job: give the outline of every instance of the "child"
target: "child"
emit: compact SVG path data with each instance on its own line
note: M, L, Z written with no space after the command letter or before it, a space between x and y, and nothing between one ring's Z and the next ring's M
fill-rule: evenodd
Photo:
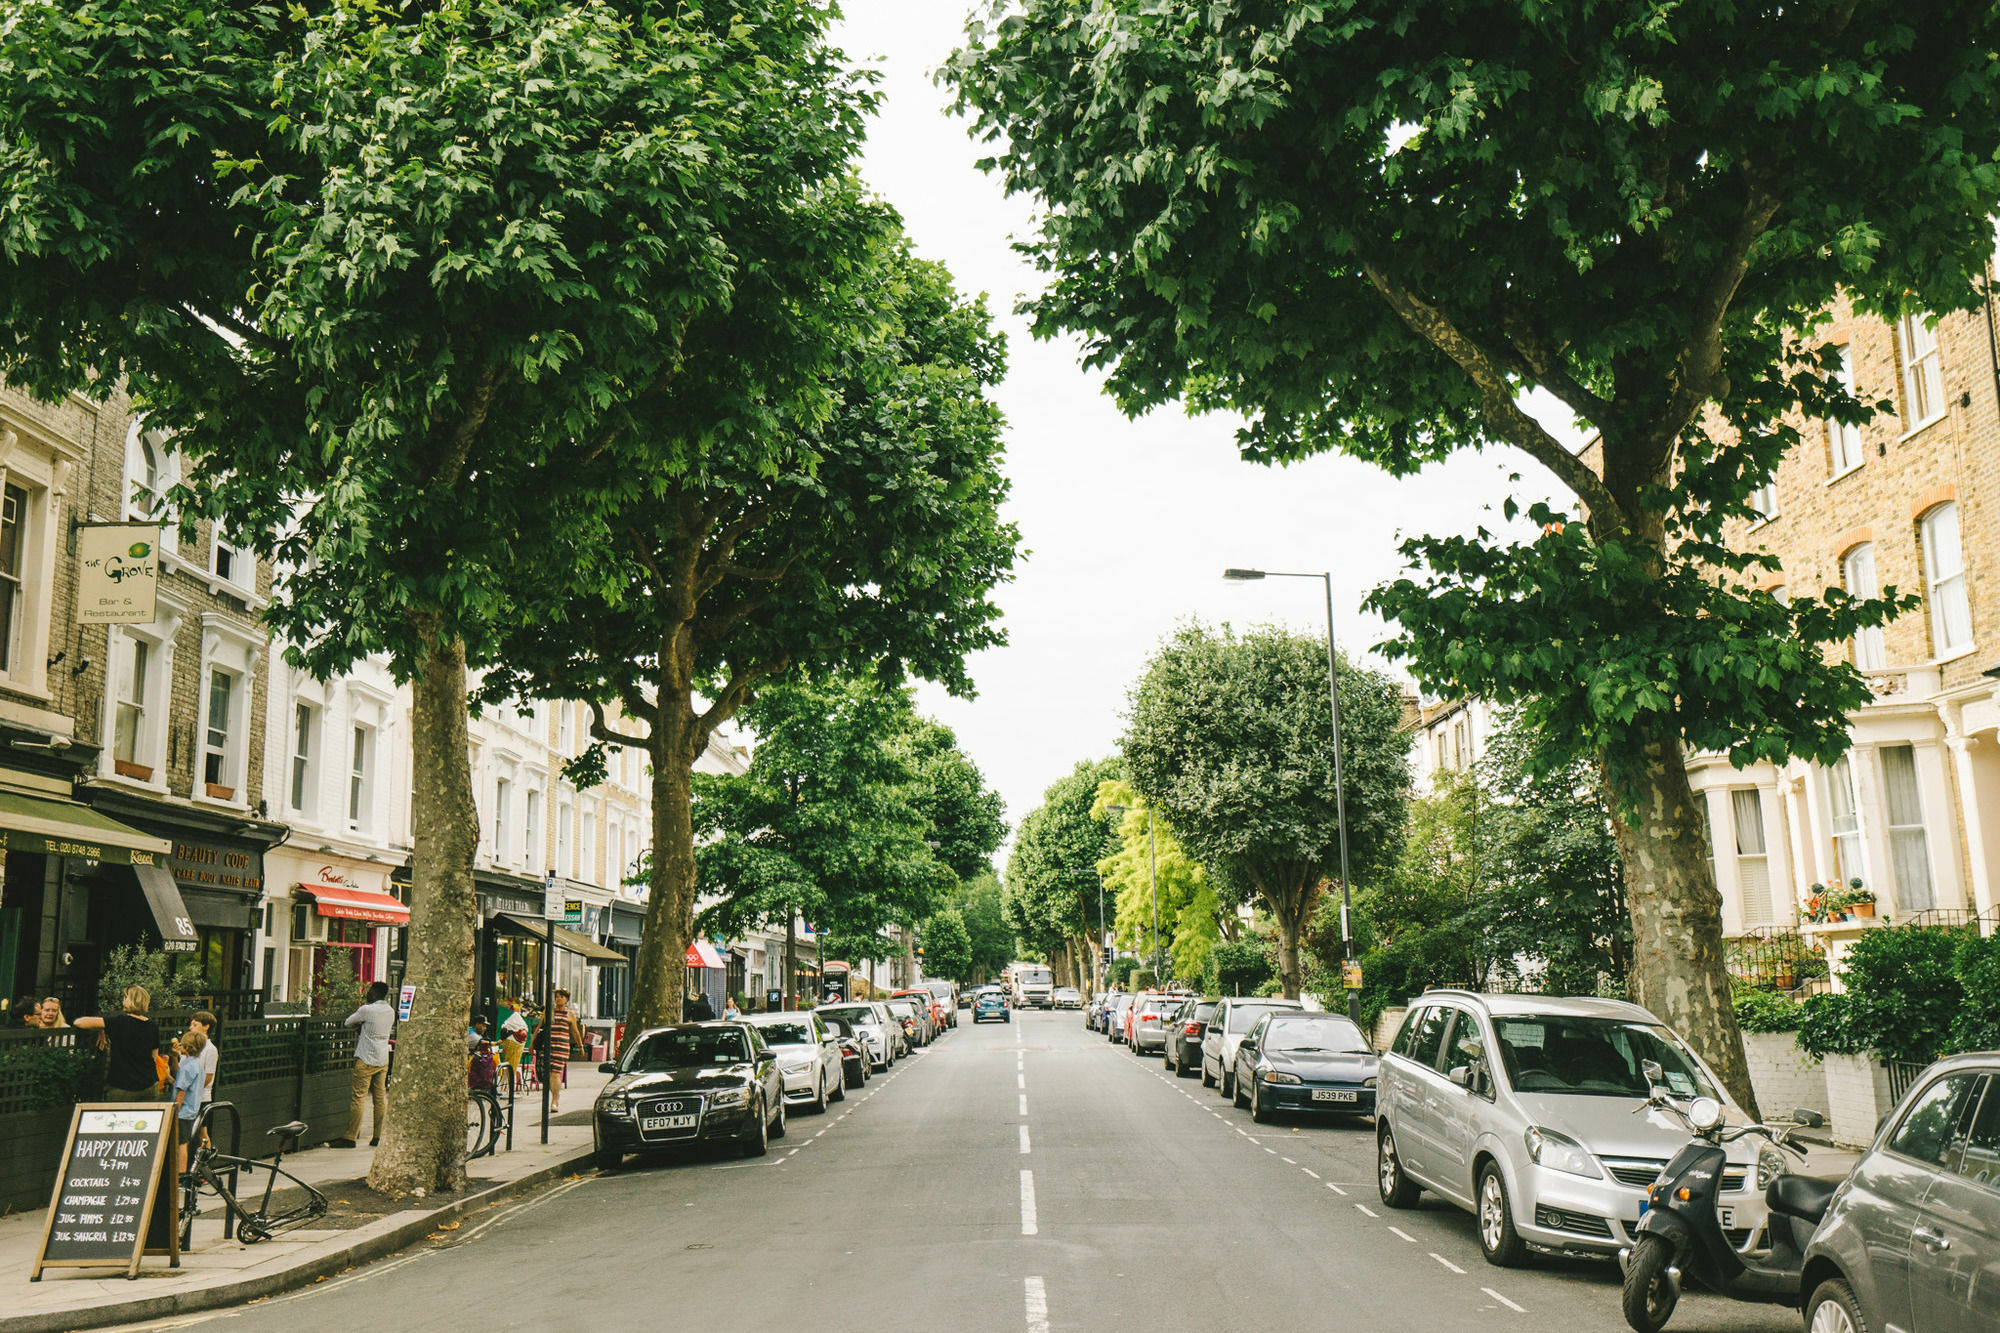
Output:
M187 1146L196 1120L206 1100L207 1071L202 1057L208 1043L205 1033L196 1024L173 1043L181 1058L173 1079L174 1102L177 1118L177 1170L183 1174L187 1169Z

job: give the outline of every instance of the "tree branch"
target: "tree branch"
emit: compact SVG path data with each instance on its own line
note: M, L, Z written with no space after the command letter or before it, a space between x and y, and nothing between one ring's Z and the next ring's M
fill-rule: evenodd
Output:
M1373 262L1364 263L1364 271L1392 310L1416 333L1458 364L1482 395L1482 418L1490 429L1549 468L1582 501L1588 514L1616 515L1621 512L1612 493L1597 474L1516 404L1512 386L1493 355L1459 330L1444 313L1407 290Z
M427 477L429 484L438 484L462 471L487 417L500 377L500 369L497 363L488 362L482 369L466 409L445 445L444 451Z

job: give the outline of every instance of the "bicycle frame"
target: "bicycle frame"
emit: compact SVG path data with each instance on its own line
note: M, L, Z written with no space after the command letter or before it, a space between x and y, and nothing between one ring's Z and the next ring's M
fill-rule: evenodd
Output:
M225 1206L225 1240L233 1233L247 1245L326 1215L329 1202L316 1188L280 1167L284 1154L282 1141L273 1160L267 1163L221 1151L212 1145L195 1146L188 1174L184 1179L185 1217L183 1225L190 1236L195 1213L194 1202L204 1182ZM270 1173L255 1214L246 1210L233 1188L240 1172L260 1170ZM227 1110L232 1122L231 1149L240 1146L240 1116L229 1102L215 1102L203 1109L190 1136L192 1145L215 1111ZM303 1203L274 1215L270 1211L270 1202L280 1177L306 1192Z

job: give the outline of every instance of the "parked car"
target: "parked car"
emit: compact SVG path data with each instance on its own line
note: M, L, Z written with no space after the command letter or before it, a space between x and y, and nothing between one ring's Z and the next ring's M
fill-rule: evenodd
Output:
M1093 997L1085 1006L1083 1011L1084 1025L1088 1031L1104 1031L1104 1014L1113 997L1111 993L1107 992Z
M1106 1009L1104 1019L1107 1040L1113 1044L1122 1044L1125 1039L1123 1016L1133 1003L1135 997L1128 993L1120 993L1112 996Z
M902 1028L909 1050L919 1049L928 1044L930 1037L930 1022L927 1008L910 999L900 999L893 997L884 1003L890 1014L897 1019Z
M975 1025L980 1022L991 1020L1010 1022L1011 1016L1005 1002L1004 995L996 990L986 990L978 993L974 999L972 1011L972 1021Z
M908 1055L915 1048L909 1038L909 1031L901 1017L890 1010L886 1002L872 1000L871 1005L885 1029L890 1035L895 1059L900 1059Z
M1218 1001L1202 1034L1201 1075L1203 1086L1217 1086L1224 1097L1234 1098L1233 1064L1237 1047L1245 1033L1265 1013L1280 1010L1302 1011L1304 1006L1298 1001L1275 997L1228 997Z
M1245 1034L1234 1057L1235 1104L1249 1106L1254 1121L1268 1122L1280 1112L1312 1112L1367 1116L1375 1111L1378 1060L1358 1026L1343 1015L1313 1011L1267 1011Z
M877 1004L867 1001L820 1005L814 1012L825 1019L845 1024L867 1049L872 1068L886 1070L892 1066L898 1054L900 1027L889 1020Z
M1126 1044L1136 1056L1164 1050L1167 1020L1183 1001L1184 996L1155 991L1146 991L1138 994L1122 1016Z
M1661 1110L1643 1106L1651 1090L1644 1062L1658 1062L1664 1085L1680 1097L1715 1097L1733 1121L1751 1120L1728 1100L1718 1078L1668 1026L1638 1005L1612 1000L1430 991L1413 1004L1390 1050L1381 1057L1377 1103L1378 1191L1390 1207L1410 1207L1425 1188L1475 1213L1481 1252L1494 1265L1516 1265L1531 1246L1572 1254L1610 1256L1629 1245L1650 1184L1687 1139L1685 1124ZM1789 1168L1778 1148L1751 1138L1731 1141L1718 1196L1721 1226L1735 1249L1751 1249L1768 1218L1764 1187Z
M1057 987L1053 993L1053 1004L1056 1009L1081 1009L1083 1002L1081 991L1074 987Z
M782 1139L786 1132L784 1087L777 1058L752 1024L711 1022L653 1028L640 1033L618 1061L602 1063L600 1070L613 1076L596 1097L592 1114L595 1161L602 1168L617 1168L627 1153L697 1142L734 1142L746 1156L763 1156L769 1139Z
M946 1028L945 1011L932 991L927 987L919 986L892 992L891 999L907 1001L923 1020L924 1033L923 1044L928 1044L936 1039Z
M842 1051L844 1084L848 1088L863 1088L871 1075L874 1063L868 1046L853 1026L843 1020L822 1016L822 1020L838 1042Z
M1206 1025L1218 1002L1214 999L1188 998L1172 1015L1167 1025L1163 1059L1166 1070L1182 1077L1200 1072L1201 1044Z
M1931 1333L1991 1331L2000 1312L2000 1051L1949 1057L1923 1072L1881 1127L1872 1145L1834 1194L1807 1250L1804 1282L1806 1326L1816 1333L1852 1333L1899 1328ZM1773 1190L1773 1206L1796 1206L1808 1211L1818 1202L1806 1188L1790 1199Z
M957 999L958 986L948 979L930 979L922 984L931 992L936 1001L936 1005L942 1016L943 1024L946 1028L955 1028L957 1024L957 1010L959 1006Z
M751 1015L748 1020L777 1057L782 1076L785 1099L814 1113L823 1113L830 1102L845 1099L845 1069L839 1041L815 1012L781 1012Z

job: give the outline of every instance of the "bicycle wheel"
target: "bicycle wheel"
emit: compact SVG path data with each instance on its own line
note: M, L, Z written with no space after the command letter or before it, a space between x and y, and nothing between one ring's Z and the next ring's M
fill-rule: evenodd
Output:
M484 1154L490 1148L490 1115L486 1098L475 1093L468 1096L467 1105L466 1152L467 1158L475 1158Z
M198 1177L190 1173L182 1177L179 1248L184 1253L191 1251L193 1228L198 1206L199 1192Z

